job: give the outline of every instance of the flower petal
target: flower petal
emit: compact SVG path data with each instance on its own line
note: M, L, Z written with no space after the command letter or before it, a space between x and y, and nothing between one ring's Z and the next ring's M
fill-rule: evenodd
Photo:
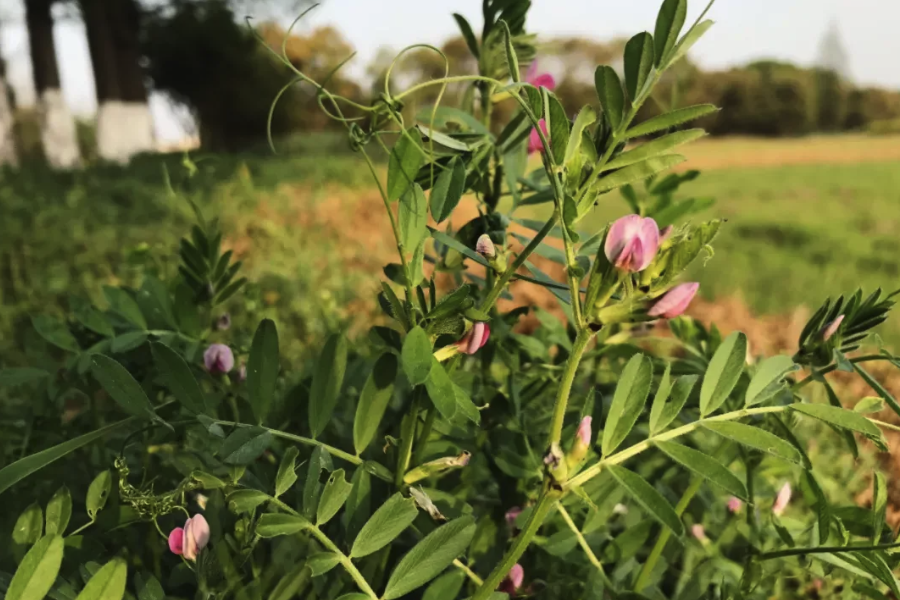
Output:
M641 224L640 237L642 244L643 253L642 258L637 266L636 271L641 271L647 268L654 259L658 251L660 243L660 234L658 226L654 219L650 218L644 218Z
M631 214L620 218L614 222L610 228L605 241L604 250L606 256L610 263L614 264L618 263L620 254L640 230L641 217L635 214Z
M171 552L177 555L182 555L184 547L184 528L179 527L172 530L168 538L168 545Z
M653 305L648 312L649 317L661 317L669 319L674 318L683 314L696 294L699 288L699 283L695 282L686 283L680 284L672 288Z

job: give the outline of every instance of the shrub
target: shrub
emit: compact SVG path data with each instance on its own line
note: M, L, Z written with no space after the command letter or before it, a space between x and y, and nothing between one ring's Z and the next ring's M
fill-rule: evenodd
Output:
M438 104L422 112L415 125L403 121L403 100L420 89L449 83L442 77L383 95L359 122L343 118L346 101L297 69L373 172L397 243L399 263L387 265L378 300L389 325L373 325L366 345L335 332L322 344L316 362L283 372L278 327L263 319L252 336L217 317L221 306L245 284L215 222L192 202L197 224L180 246L177 276L168 281L147 274L138 288L106 287L106 309L76 303L65 320L37 315L32 324L57 358L0 373L11 393L2 407L12 425L4 435L0 489L14 534L3 563L6 598L80 597L120 600L128 590L142 599L169 596L376 599L532 596L547 598L755 598L800 596L815 577L841 596L899 594L892 531L884 525L888 481L875 471L871 509L849 504L843 484L823 479L863 447L887 448L881 427L894 427L870 416L885 404L900 415L900 405L863 367L870 362L900 363L888 351L855 354L892 308L894 294L858 292L826 301L807 323L794 356L757 357L740 331L727 335L683 316L698 287L679 278L691 263L710 253L722 221L684 222L700 203L677 199L678 187L698 173L661 174L684 159L674 149L702 135L701 129L662 133L715 109L693 105L633 124L634 118L662 75L711 25L701 18L684 32L685 0L665 0L653 34L638 34L624 47L625 85L611 66L598 66L595 76L600 112L586 105L572 123L545 79L524 70L535 49L523 28L529 2L487 1L480 41L464 17L455 17L479 65L475 113ZM527 336L515 329L529 306L500 310L497 304L514 278L544 288L557 297L564 323L540 311L541 328ZM620 189L634 211L599 231L582 231L580 220L613 189ZM849 409L826 376L837 370L855 374L879 393ZM519 108L495 137L490 132L493 98L511 97ZM479 200L479 216L443 230L467 190ZM518 207L550 202L554 213L545 223L514 216ZM370 162L370 146L389 153L386 182ZM647 334L650 322L667 322L672 335L663 341ZM560 282L539 266L538 254L559 265ZM542 168L526 173L529 148L540 157ZM625 141L651 134L659 138L626 149ZM825 454L808 444L810 439L825 440Z

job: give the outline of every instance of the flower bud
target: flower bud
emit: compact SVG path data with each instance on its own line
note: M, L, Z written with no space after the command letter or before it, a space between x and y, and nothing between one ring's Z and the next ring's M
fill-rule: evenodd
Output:
M496 257L496 247L488 234L483 234L477 239L476 246L476 252L481 255L489 259Z
M790 483L786 482L779 491L773 506L772 511L775 515L780 517L787 507L791 499L792 491Z
M696 539L702 544L705 545L709 543L709 540L705 534L705 530L702 524L694 524L691 528L691 535Z
M475 322L472 328L457 344L459 351L466 354L474 354L487 343L490 336L490 328L487 322Z
M530 134L528 144L528 153L531 154L538 152L543 152L544 148L539 134L537 128L533 128ZM539 123L541 129L547 138L549 144L549 134L545 120L541 119Z
M660 243L660 234L656 222L651 218L643 218L636 214L632 214L621 218L613 223L607 235L604 247L605 254L610 263L617 268L627 272L640 272L647 268L653 261L658 251Z
M727 502L727 507L730 512L736 514L741 512L743 506L743 502L738 498L732 495Z
M471 456L470 452L464 451L456 457L443 457L421 465L407 472L404 477L404 483L410 485L428 477L455 468L461 468L467 466Z
M592 430L591 432L592 416L584 416L577 430L574 442L567 457L567 462L570 467L574 466L581 462L585 457L591 445Z
M212 374L224 374L230 372L234 366L234 357L232 351L227 345L221 344L211 344L203 354L205 368Z
M524 569L520 564L516 563L510 570L506 577L502 581L498 587L497 591L505 593L512 597L512 596L516 595L524 582Z
M841 314L833 320L825 325L822 329L820 333L823 341L827 341L836 333L840 326L845 316L846 315Z
M568 466L559 444L554 442L544 457L543 461L547 468L548 472L557 483L563 483L567 480L568 474Z
M699 283L692 282L677 285L672 288L661 297L648 311L648 315L652 317L660 317L668 319L674 318L681 315L687 308L699 289Z

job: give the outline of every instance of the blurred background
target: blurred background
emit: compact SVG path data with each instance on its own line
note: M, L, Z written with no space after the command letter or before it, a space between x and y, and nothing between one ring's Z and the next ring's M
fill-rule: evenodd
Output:
M329 89L365 104L383 90L383 75L404 46L425 41L443 49L453 74L474 73L476 66L450 15L456 11L479 23L481 3L476 0L326 0L288 32L293 19L312 4L299 0L0 0L0 341L0 366L23 364L34 335L27 316L35 312L66 314L73 293L102 303L101 285L140 280L143 272L176 269L178 241L191 223L190 209L177 195L188 195L225 225L226 245L245 261L253 285L232 311L235 319L277 318L287 356L300 359L325 331L341 326L360 333L375 310L376 279L395 253L383 209L363 164L349 149L344 128L323 115L309 86L290 87L272 113L273 154L266 139L271 102L292 76L264 47L283 47L293 65L321 81L352 53L357 55L330 78ZM900 273L900 73L892 62L900 53L900 4L878 0L719 0L708 15L718 22L641 111L641 120L672 106L712 102L723 109L700 123L712 136L688 147L686 168L702 172L680 190L708 208L698 217L728 218L712 259L696 269L704 299L692 308L694 316L748 331L755 350L793 349L808 310L827 297L854 291L856 284L893 289ZM539 38L539 70L554 75L558 93L570 114L596 99L592 73L598 63L620 68L625 39L637 31L652 30L660 0L535 0L526 27ZM403 55L390 80L396 89L443 74L443 63L435 52L417 48ZM595 229L629 209L617 194L610 194L584 225ZM900 322L888 322L881 334L890 346L900 340ZM428 90L405 107L409 117L435 99ZM463 90L451 87L443 102L457 104ZM706 4L694 1L687 16L690 23Z

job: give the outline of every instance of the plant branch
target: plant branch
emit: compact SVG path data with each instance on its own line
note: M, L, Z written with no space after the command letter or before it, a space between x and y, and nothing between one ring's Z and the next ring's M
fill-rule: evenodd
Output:
M483 580L466 565L458 559L454 559L453 565L464 573L465 573L468 578L477 585L480 586L484 584Z
M588 344L595 334L590 329L581 329L578 333L572 347L559 387L555 403L550 432L550 445L560 442L567 406L576 374L582 358Z
M596 556L590 547L581 531L575 523L560 501L556 501L556 508L568 526L574 534L579 544L591 563L595 566L606 588L613 595L615 595L614 589L612 583L606 574L601 562Z
M754 557L759 561L792 556L797 556L810 554L827 553L860 552L887 550L900 548L900 542L887 544L859 546L827 546L800 548L791 548L777 551L762 553Z
M837 364L832 364L818 370L792 386L795 391L802 388L814 381L817 376L823 376L837 369ZM866 362L870 362L889 359L883 355L877 354L875 355L866 355L849 359L849 362L856 364Z

